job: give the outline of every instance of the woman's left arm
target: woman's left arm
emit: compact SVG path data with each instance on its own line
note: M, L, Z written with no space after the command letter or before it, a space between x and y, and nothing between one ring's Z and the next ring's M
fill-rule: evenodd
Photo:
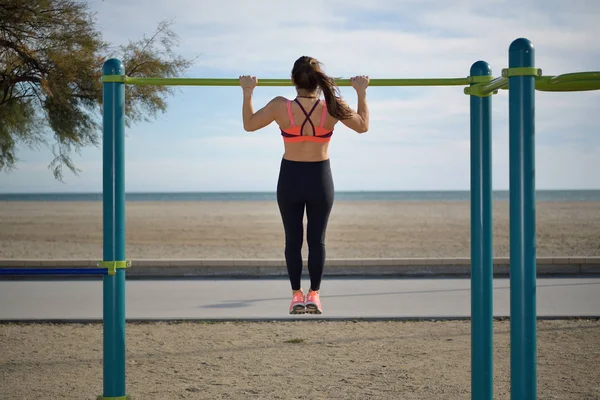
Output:
M245 76L240 76L240 84L243 89L243 102L242 113L244 130L250 132L258 130L267 126L275 120L276 114L276 107L279 97L273 99L264 107L255 113L254 114L252 103L252 97L253 91L258 82L257 77Z

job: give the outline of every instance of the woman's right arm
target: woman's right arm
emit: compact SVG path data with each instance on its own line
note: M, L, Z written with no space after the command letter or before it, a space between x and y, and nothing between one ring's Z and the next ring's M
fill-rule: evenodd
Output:
M364 133L368 131L369 127L369 112L366 97L366 90L369 84L369 78L366 76L359 76L351 78L351 83L357 93L358 103L357 111L348 119L341 120L342 123L349 128L359 133Z

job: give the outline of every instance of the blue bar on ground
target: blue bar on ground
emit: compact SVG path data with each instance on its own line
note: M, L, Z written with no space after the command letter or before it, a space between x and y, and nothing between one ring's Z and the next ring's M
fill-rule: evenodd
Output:
M108 271L106 268L0 268L0 275L46 275L50 276L55 275L107 275Z

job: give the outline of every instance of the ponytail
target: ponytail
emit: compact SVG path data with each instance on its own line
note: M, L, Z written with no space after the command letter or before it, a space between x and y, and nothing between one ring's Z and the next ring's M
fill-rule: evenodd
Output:
M353 112L346 104L342 103L341 97L339 93L339 89L332 78L325 74L321 69L320 64L316 59L306 56L301 56L294 64L292 71L292 77L297 88L304 89L312 92L320 89L324 95L328 112L334 117L339 120L343 120L352 117Z
M321 71L313 70L316 77L317 83L325 98L327 109L330 115L339 120L349 119L353 115L351 110L346 105L341 102L341 98L338 87L333 79Z

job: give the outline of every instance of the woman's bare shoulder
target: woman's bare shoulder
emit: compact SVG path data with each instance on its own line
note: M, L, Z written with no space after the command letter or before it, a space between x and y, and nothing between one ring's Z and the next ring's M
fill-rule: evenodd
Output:
M287 107L287 103L289 100L283 96L275 96L269 103L270 106L274 109L279 110Z

